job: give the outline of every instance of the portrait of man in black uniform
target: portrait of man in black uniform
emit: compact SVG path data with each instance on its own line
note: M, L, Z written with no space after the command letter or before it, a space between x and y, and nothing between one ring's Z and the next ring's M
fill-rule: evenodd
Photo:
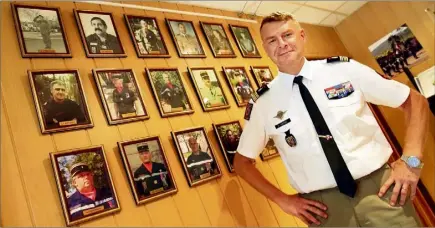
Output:
M125 87L123 83L123 79L119 78L115 78L114 83L115 88L113 91L113 101L115 104L115 110L117 110L117 114L118 118L123 118L127 116L136 115L135 102L137 99L136 94L131 90L127 87Z
M226 159L227 166L230 172L234 172L233 164L235 153L236 155L238 144L239 144L240 136L242 132L242 128L239 121L231 121L217 124L213 124L213 127L218 138L223 154Z
M163 163L153 161L153 154L146 143L142 145L138 144L137 149L139 157L142 163L134 172L134 181L136 190L138 195L140 199L147 197L151 195L157 194L173 187L172 181L170 180L167 169Z

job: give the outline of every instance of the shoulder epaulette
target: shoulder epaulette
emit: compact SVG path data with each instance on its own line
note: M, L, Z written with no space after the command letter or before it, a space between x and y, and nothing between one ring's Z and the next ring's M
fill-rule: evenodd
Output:
M333 56L335 57L331 57L327 58L327 63L342 62L349 62L350 58L345 56Z
M253 102L257 102L255 101L266 92L269 90L269 86L268 88L267 84L264 85L257 89L257 91L252 94L251 97L253 101Z

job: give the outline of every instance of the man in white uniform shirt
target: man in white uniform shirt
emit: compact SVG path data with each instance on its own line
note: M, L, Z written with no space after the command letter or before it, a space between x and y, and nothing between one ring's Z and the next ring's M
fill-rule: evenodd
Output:
M234 162L235 171L253 187L277 204L284 211L299 218L307 224L314 226L421 226L412 204L423 163L422 153L427 130L429 114L427 100L418 93L401 83L383 78L370 68L346 57L329 58L325 60L307 61L303 54L306 40L305 32L291 15L283 13L274 13L263 19L260 30L264 48L279 70L278 76L266 86L257 91L258 95L250 100L245 113L245 124ZM366 102L401 109L404 113L407 124L405 144L402 157L390 166L386 164L393 151L390 146ZM251 161L257 157L266 144L269 137L273 138L286 168L290 183L300 194L287 195L266 180Z

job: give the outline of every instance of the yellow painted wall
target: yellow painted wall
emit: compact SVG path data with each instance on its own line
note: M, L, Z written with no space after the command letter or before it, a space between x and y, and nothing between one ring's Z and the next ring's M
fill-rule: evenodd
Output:
M381 38L403 24L406 23L428 54L429 58L420 64L410 69L415 76L421 72L433 66L435 61L435 51L434 47L435 33L435 20L431 19L428 14L423 11L428 8L435 10L435 2L410 1L406 2L399 1L389 2L369 2L363 6L349 17L344 20L336 27L336 31L345 46L353 58L373 68L379 72L383 72L369 51L368 47ZM429 132L424 153L425 157L425 166L422 172L421 179L434 200L435 198L435 125L435 121L432 115L429 125L430 131ZM380 107L382 113L403 148L405 141L405 132L406 126L403 120L404 115L401 111L386 107ZM393 78L412 87L413 87L406 75L403 73Z
M236 175L228 173L223 158L212 130L212 123L243 119L244 108L238 108L224 79L221 66L243 66L248 70L250 65L270 65L274 73L278 72L262 48L258 30L259 24L245 23L200 17L74 2L47 2L28 2L28 4L60 7L73 58L57 59L27 59L21 58L11 12L10 2L2 2L1 39L1 157L1 213L0 226L65 226L62 209L49 157L50 152L94 145L104 144L106 154L121 207L121 212L81 224L82 227L111 226L246 226L254 227L305 226L301 222L281 211L279 207L258 193ZM79 71L95 127L91 129L45 135L41 135L27 76L27 69L70 69L76 67ZM117 147L117 141L159 134L179 189L178 194L141 206L136 207ZM144 97L144 101L151 116L150 120L113 126L108 125L91 72L95 68L133 68ZM193 188L188 187L169 132L193 126L205 126L223 173L221 178ZM128 58L86 58L73 13L73 9L107 11L112 12L122 43L128 54ZM144 67L177 67L180 71L195 110L195 114L168 118L161 118L152 96L151 89L145 80ZM142 59L137 57L126 28L123 17L125 13L157 17L160 27L172 58L166 59ZM202 109L188 77L187 66L214 66L218 72L220 80L224 83L223 88L230 102L231 109L204 113ZM165 17L192 20L208 57L204 59L179 59L164 21ZM333 29L319 26L306 25L308 37L307 56L312 57L339 55L349 55ZM214 58L199 25L199 21L212 21L223 23L238 57L234 59L218 59ZM249 26L263 58L259 59L250 59L242 58L228 29L229 23ZM257 161L257 166L269 181L289 193L294 191L288 183L284 168L280 158L275 158L266 162ZM219 10L160 2L129 2L125 3L230 16L237 16L236 14Z

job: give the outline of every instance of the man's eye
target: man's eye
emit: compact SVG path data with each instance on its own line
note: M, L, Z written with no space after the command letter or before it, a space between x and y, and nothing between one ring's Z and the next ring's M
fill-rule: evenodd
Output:
M273 39L269 41L269 44L271 44L275 42L277 40Z

